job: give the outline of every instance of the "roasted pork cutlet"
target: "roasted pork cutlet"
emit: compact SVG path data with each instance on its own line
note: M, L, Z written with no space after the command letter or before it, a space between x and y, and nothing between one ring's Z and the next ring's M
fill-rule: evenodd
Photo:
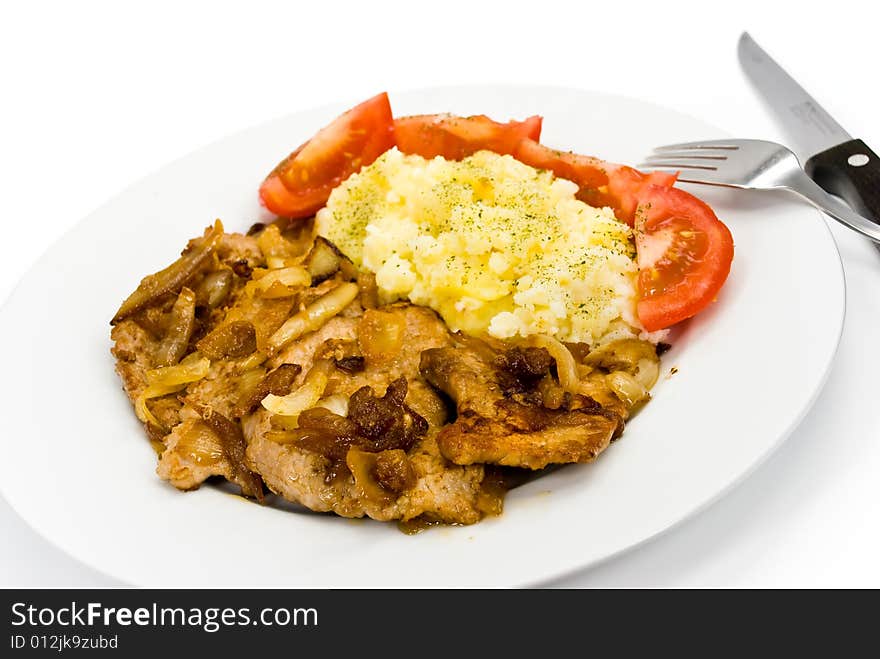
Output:
M373 275L359 271L327 241L313 236L307 224L294 236L271 224L249 235L225 234L219 222L189 243L177 262L144 280L113 317L111 334L117 372L158 455L158 475L182 490L196 489L209 477L222 477L238 485L244 495L263 501L265 489L315 511L386 520L469 524L502 510L502 467L539 469L553 463L590 462L617 437L632 406L646 397L657 369L653 345L640 341L621 342L592 351L580 344L567 348L547 337L551 350L522 341L510 342L453 334L434 311L402 302L379 307Z
M160 457L157 473L179 489L195 489L210 476L221 476L239 485L244 495L263 498L263 481L270 490L316 511L332 511L348 517L370 516L382 520L417 518L452 523L471 523L500 508L500 496L494 482L484 489L484 466L456 466L440 455L434 438L446 420L447 406L417 372L420 350L449 345L449 332L431 310L404 305L364 310L374 304L369 285L361 286L365 293L316 329L274 350L268 341L286 320L345 283L346 275L338 271L326 279L326 263L316 286L304 286L290 295L280 286L264 297L246 290L253 274L279 255L266 254L257 237L223 233L215 227L189 244L180 260L199 261L171 271L176 278L171 284L153 283L162 273L144 279L153 297L134 295L117 314L111 334L118 372ZM266 395L284 396L301 387L317 363L329 368L323 397L351 398L352 413L345 418L320 407L303 414L298 429L275 428L271 414L259 404ZM189 290L197 300L184 357L175 364L160 360L175 333L176 307ZM194 356L208 362L204 376L175 388L173 376L168 394L149 396L157 371L186 369ZM210 304L202 288L222 278L225 291ZM280 245L286 259L309 260L293 247Z

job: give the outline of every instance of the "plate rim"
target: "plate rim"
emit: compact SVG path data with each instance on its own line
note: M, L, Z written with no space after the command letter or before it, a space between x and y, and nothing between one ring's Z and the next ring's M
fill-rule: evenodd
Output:
M575 566L542 570L540 576L510 581L513 587L534 587L551 580L560 579L585 570L594 569L612 560L623 557L633 551L678 528L683 524L703 514L745 481L772 456L797 429L823 392L838 352L845 324L847 301L847 288L842 256L835 237L822 213L813 208L805 206L822 225L836 256L835 272L839 281L840 314L834 314L837 321L834 340L821 377L800 410L790 421L784 432L779 433L765 451L730 482L675 521L655 532L597 559ZM23 275L17 279L0 306L0 321L7 319L9 311L23 284L44 259L92 217L158 173L180 162L265 125L289 120L295 116L310 112L329 112L344 106L346 101L336 101L313 106L307 106L228 133L209 143L172 159L137 178L68 227L33 260ZM468 90L493 88L519 92L545 90L566 94L581 94L623 101L678 115L683 118L715 128L719 133L730 134L716 125L675 108L627 95L579 87L558 85L503 83L473 84L453 84L407 88L391 90L388 94L413 95L430 92L456 93ZM10 497L6 479L0 477L0 493L19 517L44 540L77 561L102 574L124 583L129 583L128 579L105 569L91 560L71 550L55 539L50 531L24 514L15 499Z

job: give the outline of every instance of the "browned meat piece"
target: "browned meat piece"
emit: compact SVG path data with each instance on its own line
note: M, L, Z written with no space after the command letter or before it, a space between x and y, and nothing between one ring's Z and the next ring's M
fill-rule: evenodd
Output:
M582 408L569 411L548 409L531 405L525 405L509 400L497 401L496 414L490 418L467 412L463 413L456 422L446 427L436 438L443 455L457 464L485 463L539 469L555 463L591 462L607 447L619 426L619 417L601 414L601 409Z
M420 354L420 373L430 384L451 397L459 412L467 411L483 416L490 417L495 415L495 402L504 399L503 392L497 380L495 370L490 361L476 351L462 346L426 350Z
M356 425L360 436L366 440L370 449L377 451L399 449L408 450L421 437L425 435L428 429L427 421L411 409L405 402L408 387L406 377L401 376L390 383L381 398L375 395L371 387L363 386L350 396L348 419Z
M111 329L111 338L114 343L112 353L116 359L116 370L122 381L124 389L133 403L146 387L146 371L155 367L154 358L161 341L150 331L134 320L129 319L120 322Z
M179 489L188 490L195 489L210 476L222 476L232 480L233 470L224 453L220 440L191 408L184 408L181 414L187 418L176 426L163 440L165 447L160 456L157 472L159 476Z
M552 361L545 350L534 348L497 351L487 344L470 338L456 346L423 351L419 370L427 381L449 396L456 404L458 416L455 422L444 427L436 438L443 455L457 464L487 463L536 469L555 463L588 462L594 460L622 428L623 421L619 415L585 396L568 394L551 402L543 400L542 391L550 392L553 387L542 383L552 382L550 371Z
M515 346L499 354L495 361L496 371L500 387L508 394L517 393L523 393L534 390L541 379L549 375L553 360L545 348L529 347L523 348Z
M409 305L395 305L365 312L361 316L336 317L319 330L289 344L279 359L303 365L303 379L316 360L332 355L341 341L357 341L364 355L363 370L349 374L336 368L325 393L346 395L350 400L348 419L319 408L302 413L297 431L274 431L268 411L262 409L244 420L245 434L249 441L248 458L270 489L313 510L330 511L348 517L368 516L380 520L423 518L451 523L473 524L488 512L497 512L501 500L497 492L487 493L483 486L483 465L456 466L441 456L434 437L447 419L447 406L418 373L419 355L422 350L452 345L451 338L443 322L430 310Z

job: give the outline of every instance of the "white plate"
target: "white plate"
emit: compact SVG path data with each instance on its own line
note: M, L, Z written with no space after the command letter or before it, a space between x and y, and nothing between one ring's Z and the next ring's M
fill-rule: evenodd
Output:
M503 515L473 526L435 529L408 537L391 525L261 507L207 486L194 493L180 493L154 475L155 459L112 368L108 320L142 276L172 261L186 240L219 216L229 230L243 230L262 216L255 193L262 176L284 155L357 99L337 106L308 111L242 132L175 162L140 181L93 213L49 250L15 290L1 314L4 353L1 489L12 506L42 535L83 562L131 584L150 586L278 586L303 587L510 586L532 584L593 564L655 536L703 508L739 481L793 430L819 392L834 356L842 326L845 296L841 264L831 234L818 212L781 196L691 188L713 206L733 231L736 254L730 279L713 307L685 327L664 360L664 375L675 365L678 374L660 378L653 401L630 422L622 438L592 465L569 466L509 493ZM558 88L484 87L438 89L391 95L395 113L449 112L506 118L543 114L545 143L626 163L638 162L654 144L723 136L721 130L676 112L624 98Z

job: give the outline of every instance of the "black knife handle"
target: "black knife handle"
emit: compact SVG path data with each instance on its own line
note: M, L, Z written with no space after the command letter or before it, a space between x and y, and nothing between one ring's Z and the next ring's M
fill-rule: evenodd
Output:
M857 212L880 224L880 159L861 139L853 139L812 156L804 165L804 169L809 176L825 190L842 198Z

